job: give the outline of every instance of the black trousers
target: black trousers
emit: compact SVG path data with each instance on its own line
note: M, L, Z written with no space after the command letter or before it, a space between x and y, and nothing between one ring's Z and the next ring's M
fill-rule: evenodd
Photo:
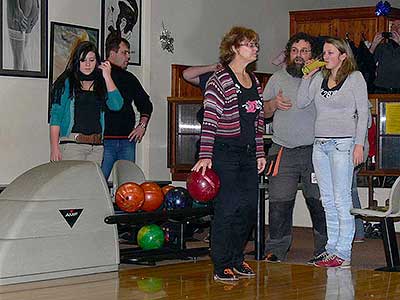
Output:
M255 146L233 146L228 144L216 142L214 146L214 151L213 168L219 175L221 182L221 187L218 195L214 203L214 216L211 229L211 256L214 266L215 272L221 272L226 268L231 268L235 266L239 266L244 260L244 256L243 252L252 227L255 223L256 215L258 184L257 164L255 153Z

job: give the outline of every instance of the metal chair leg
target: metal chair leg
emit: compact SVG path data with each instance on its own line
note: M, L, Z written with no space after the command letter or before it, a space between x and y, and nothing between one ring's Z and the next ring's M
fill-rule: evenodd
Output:
M396 272L400 272L400 261L399 254L394 225L393 218L385 218L380 221L382 233L382 237L387 265L388 266L376 269L378 271Z

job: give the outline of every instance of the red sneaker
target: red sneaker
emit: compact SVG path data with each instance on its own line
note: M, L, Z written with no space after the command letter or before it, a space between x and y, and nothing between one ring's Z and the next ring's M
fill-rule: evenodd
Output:
M320 267L334 267L349 268L350 266L350 262L349 260L345 260L335 255L329 255L329 256L322 260L315 263L314 264L315 266Z

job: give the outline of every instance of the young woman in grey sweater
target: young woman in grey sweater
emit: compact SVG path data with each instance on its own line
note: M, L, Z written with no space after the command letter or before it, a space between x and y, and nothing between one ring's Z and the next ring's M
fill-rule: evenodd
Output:
M322 203L325 210L327 225L328 240L325 254L314 264L321 267L350 267L352 241L354 236L355 227L354 218L350 213L352 206L351 190L353 171L354 167L363 161L363 148L365 136L367 131L368 109L368 97L366 83L361 73L356 70L356 64L351 49L345 40L330 38L325 41L323 49L323 57L326 64L321 71L316 70L304 76L298 92L297 106L302 109L314 102L316 107L317 115L315 125L315 138L313 150L313 162L316 176L320 190Z

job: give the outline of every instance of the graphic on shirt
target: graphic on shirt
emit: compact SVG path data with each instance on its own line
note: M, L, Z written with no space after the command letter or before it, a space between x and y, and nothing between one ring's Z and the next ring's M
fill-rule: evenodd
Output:
M323 89L322 87L320 92L321 96L325 98L326 99L328 99L334 96L337 92L337 90L331 90L331 91Z
M240 85L237 83L235 83L236 90L237 94L241 94L242 93Z
M242 106L246 111L248 113L254 113L262 108L262 104L260 100L249 100L244 104Z

